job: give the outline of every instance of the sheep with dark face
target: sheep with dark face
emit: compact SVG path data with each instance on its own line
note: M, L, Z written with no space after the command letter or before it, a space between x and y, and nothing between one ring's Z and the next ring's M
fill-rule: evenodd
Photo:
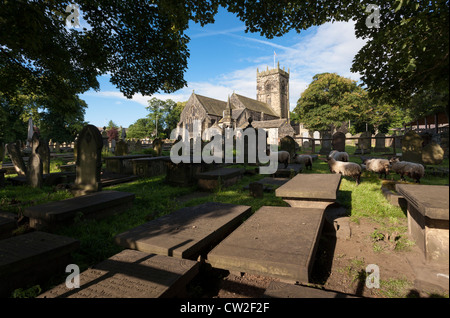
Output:
M388 159L372 158L373 159L368 159L364 161L364 164L367 171L378 173L380 178L382 178L383 173L386 179L387 178L387 174L389 174L390 165L390 161Z
M336 150L332 150L329 155L329 157L332 157L337 161L349 162L349 156L347 152L341 152Z
M360 183L361 170L361 166L359 164L352 162L348 162L338 161L332 157L328 156L327 161L329 165L330 171L333 173L339 173L343 176L348 176L353 178L356 180L356 184L359 185Z
M425 172L424 166L418 163L416 163L405 161L401 161L396 157L394 157L390 159L391 167L391 169L395 172L400 175L402 180L405 181L405 176L407 176L415 180L417 182L415 183L420 183L420 179L424 176Z
M280 163L284 163L285 167L284 165L285 170L290 162L290 153L286 151L278 151L278 162Z
M312 170L312 161L313 161L311 156L309 155L304 155L294 154L293 159L294 162L297 163L304 164L306 169L307 168L309 167L310 170Z

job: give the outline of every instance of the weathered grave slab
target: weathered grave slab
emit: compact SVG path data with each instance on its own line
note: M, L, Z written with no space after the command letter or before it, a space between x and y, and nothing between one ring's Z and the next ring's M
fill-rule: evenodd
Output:
M267 288L263 296L269 298L359 298L356 296L322 289L299 285L290 284L282 282L272 281Z
M167 173L166 172L166 168L165 161L171 157L168 156L163 156L159 157L146 158L134 159L132 160L133 170L133 174L142 177L146 178L147 177L151 177Z
M326 208L327 205L336 201L341 179L341 174L299 174L289 181L275 190L276 197L280 197L292 207L309 207Z
M191 260L181 259L155 254L149 254L139 251L127 249L85 271L80 274L80 288L68 289L64 283L40 295L39 298L165 298L179 296L183 296L186 284L198 273L199 263Z
M198 173L196 176L198 181L198 185L200 189L205 190L213 190L219 187L226 187L231 186L237 183L242 177L246 169L236 168L221 168L214 170Z
M449 186L424 185L396 184L396 191L403 196L407 202L408 220L408 232L416 242L423 252L426 259L448 264L449 260Z
M293 281L308 282L312 268L315 254L324 221L324 209L311 209L284 207L265 206L257 211L240 226L214 248L207 256L207 260L213 267L233 271L244 272L280 278Z
M197 206L183 208L172 213L146 223L116 236L115 240L117 244L124 247L138 250L149 253L153 253L181 258L185 258L194 259L216 244L221 239L235 229L251 212L251 207L247 206L212 202L208 202Z
M66 266L71 263L71 259L70 254L79 247L79 241L72 238L52 234L38 231L28 233L8 238L0 241L0 297L8 297L11 292L16 288L25 287L31 284L38 284L44 282L54 275L64 271Z
M66 224L73 222L75 218L93 218L98 219L123 212L130 208L135 197L133 193L114 191L103 191L95 193L68 199L29 207L24 209L23 214L30 218L30 227L38 229L50 228Z
M284 184L290 180L290 178L277 178L267 177L260 180L254 182L262 184L263 186L264 191L269 192L273 192L277 188ZM247 185L242 188L245 190L249 190L249 185Z
M150 154L144 154L140 155L126 155L106 157L104 158L106 165L105 171L109 173L124 174L129 174L129 175L133 174L133 165L132 161L135 159L144 158L149 158L153 156Z
M293 163L287 164L289 165L285 168L284 164L282 164L278 163L278 166L276 172L270 175L274 178L290 178L302 172L303 168L302 164ZM262 174L260 168L258 173Z

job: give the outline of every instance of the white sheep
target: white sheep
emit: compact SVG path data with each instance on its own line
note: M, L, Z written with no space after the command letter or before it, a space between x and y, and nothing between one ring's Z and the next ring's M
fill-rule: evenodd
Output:
M415 183L420 183L420 179L424 176L425 172L424 166L418 163L416 163L405 161L399 161L398 157L394 157L390 159L391 167L391 169L395 172L400 175L402 180L405 181L405 176L407 176L415 180L417 182Z
M373 159L368 159L364 161L364 165L367 171L378 173L380 178L381 178L384 173L385 179L389 173L390 166L390 162L388 159L372 158Z
M333 157L335 160L339 161L348 162L349 160L349 154L346 152L340 152L336 150L332 150L329 155L329 157Z
M285 164L284 168L286 169L288 165L290 162L290 153L286 151L278 151L278 161L279 163L283 163Z
M348 176L353 178L356 180L356 184L359 185L360 183L361 170L361 166L359 164L352 162L348 162L338 161L332 157L328 156L327 161L329 165L330 171L333 173L339 173L343 176Z
M311 171L312 169L312 161L313 161L311 156L309 155L303 154L305 155L294 154L293 159L295 163L305 164L305 168L310 168Z

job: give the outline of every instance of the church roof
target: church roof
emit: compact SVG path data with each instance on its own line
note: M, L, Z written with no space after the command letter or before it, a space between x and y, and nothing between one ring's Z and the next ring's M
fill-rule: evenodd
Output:
M207 113L210 114L222 117L223 116L223 112L226 108L227 103L223 101L196 94L195 95L198 100L204 107Z
M274 128L279 128L285 124L287 123L287 119L275 119L275 120L255 121L252 122L252 127L256 129L259 128L267 128L265 129ZM249 123L243 123L240 128L245 128L248 124Z
M278 117L278 115L271 109L269 105L263 102L253 99L240 95L234 93L234 94L245 107L251 110L259 112L264 112L264 114L272 115L273 116Z

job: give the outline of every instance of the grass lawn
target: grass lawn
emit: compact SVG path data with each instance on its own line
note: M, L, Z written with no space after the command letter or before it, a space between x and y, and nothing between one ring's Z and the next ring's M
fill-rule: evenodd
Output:
M185 206L192 206L211 201L247 205L251 206L253 212L257 210L262 206L288 206L281 198L277 198L274 193L265 193L263 198L256 199L248 195L248 191L243 191L242 187L249 183L263 178L263 175L245 175L237 185L224 189L220 189L207 196L180 201L176 199L196 191L196 187L174 187L164 183L164 176L143 179L111 187L107 189L134 193L136 197L132 207L127 212L98 221L94 220L78 220L72 225L59 229L54 233L79 239L81 244L79 251L74 254L74 262L79 266L81 271L119 252L123 249L114 243L114 237L120 233ZM400 244L399 248L408 245L406 238L405 213L398 207L393 206L385 199L380 190L382 179L365 171L362 176L362 182L358 187L353 179L343 178L341 184L337 201L348 209L352 222L358 222L362 218L367 218L378 223L381 229L390 232L395 232L405 238L405 244ZM51 187L44 187L40 189L34 189L27 186L18 187L8 186L0 190L0 210L21 214L20 213L24 207L68 198L72 195L66 190L56 190ZM312 171L306 170L302 173L329 173L328 164L321 160L323 156L314 162ZM448 178L426 176L421 180L421 184L449 184ZM41 286L44 290L53 284L60 283L56 277L54 282L49 282L49 286ZM350 160L361 164L359 157L351 156ZM399 175L392 174L388 177L399 181ZM448 158L441 166L448 167ZM52 164L52 171L57 170L56 165ZM353 153L349 148L349 154Z

